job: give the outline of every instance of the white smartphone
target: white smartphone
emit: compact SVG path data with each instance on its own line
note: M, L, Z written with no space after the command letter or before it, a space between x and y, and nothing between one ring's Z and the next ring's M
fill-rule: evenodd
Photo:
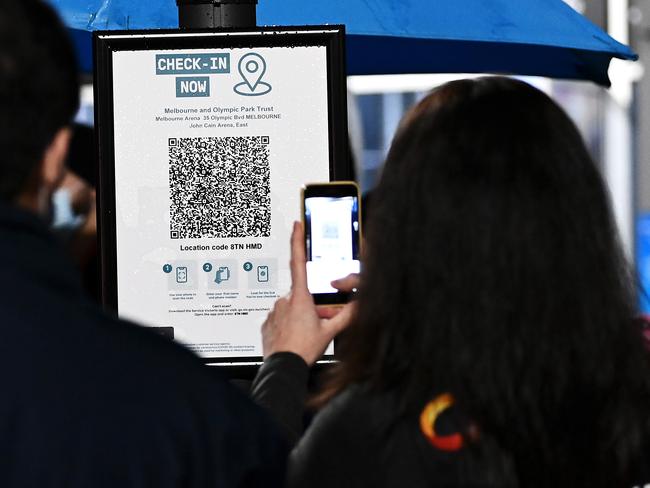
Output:
M351 294L339 291L330 285L332 281L360 271L361 223L361 214L359 190L355 182L348 181L326 183L308 184L302 188L302 215L305 234L305 245L307 261L307 275L308 287L317 305L334 305L343 304L349 301Z

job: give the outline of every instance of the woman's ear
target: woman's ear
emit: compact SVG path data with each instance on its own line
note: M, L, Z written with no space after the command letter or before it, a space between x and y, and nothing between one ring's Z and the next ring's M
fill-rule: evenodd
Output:
M57 131L50 143L46 148L38 165L32 171L25 186L15 199L15 204L42 216L48 216L50 209L50 200L52 194L60 184L65 173L64 168L72 133L68 126Z
M50 192L57 188L61 181L64 175L64 167L72 134L72 130L68 127L64 127L57 132L49 145L46 149L41 163L40 174L41 186L47 188Z

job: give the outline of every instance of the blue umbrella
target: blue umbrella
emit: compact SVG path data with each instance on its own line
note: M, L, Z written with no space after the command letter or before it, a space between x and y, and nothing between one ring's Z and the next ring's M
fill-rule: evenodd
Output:
M560 0L335 0L308 2L293 0L258 0L258 25L286 25L345 24L347 29L348 74L382 74L456 72L491 72L590 80L602 85L610 85L607 70L612 57L634 60L638 57L626 46L618 42ZM169 28L177 27L177 10L174 0L149 0L142 2L130 0L51 0L70 27L77 30ZM88 35L79 34L79 43L88 42Z

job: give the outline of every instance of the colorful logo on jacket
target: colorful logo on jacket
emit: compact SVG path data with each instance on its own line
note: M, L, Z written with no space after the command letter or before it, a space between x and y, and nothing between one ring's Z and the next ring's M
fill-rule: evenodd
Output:
M447 393L438 396L426 404L420 415L420 427L421 431L425 437L436 449L451 452L460 450L463 446L463 436L459 433L444 436L440 436L436 433L435 424L440 415L454 404L454 399L451 394Z

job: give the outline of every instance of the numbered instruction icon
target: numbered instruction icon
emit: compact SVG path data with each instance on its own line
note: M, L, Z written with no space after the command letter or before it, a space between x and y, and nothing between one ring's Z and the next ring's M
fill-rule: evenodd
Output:
M229 293L230 291L237 290L239 285L238 272L241 265L238 260L230 259L218 259L205 264L211 264L211 270L210 274L205 275L206 279L205 284L210 293L218 290L220 298L224 296L223 293Z
M250 272L246 273L247 282L250 289L255 290L267 289L268 290L275 288L278 283L278 270L277 259L273 258L262 258L258 259L252 259L244 264L250 264Z
M176 270L176 282L179 283L187 283L188 279L188 268L186 267L177 267Z
M221 267L217 270L216 275L214 282L218 284L220 284L225 281L228 281L230 278L230 270L228 267L224 266L222 267Z
M180 260L171 262L163 266L163 270L167 275L167 287L170 292L193 290L197 288L197 272L198 266L196 262L187 260Z
M258 266L257 269L257 278L258 282L263 283L265 283L269 281L269 270L268 266Z

